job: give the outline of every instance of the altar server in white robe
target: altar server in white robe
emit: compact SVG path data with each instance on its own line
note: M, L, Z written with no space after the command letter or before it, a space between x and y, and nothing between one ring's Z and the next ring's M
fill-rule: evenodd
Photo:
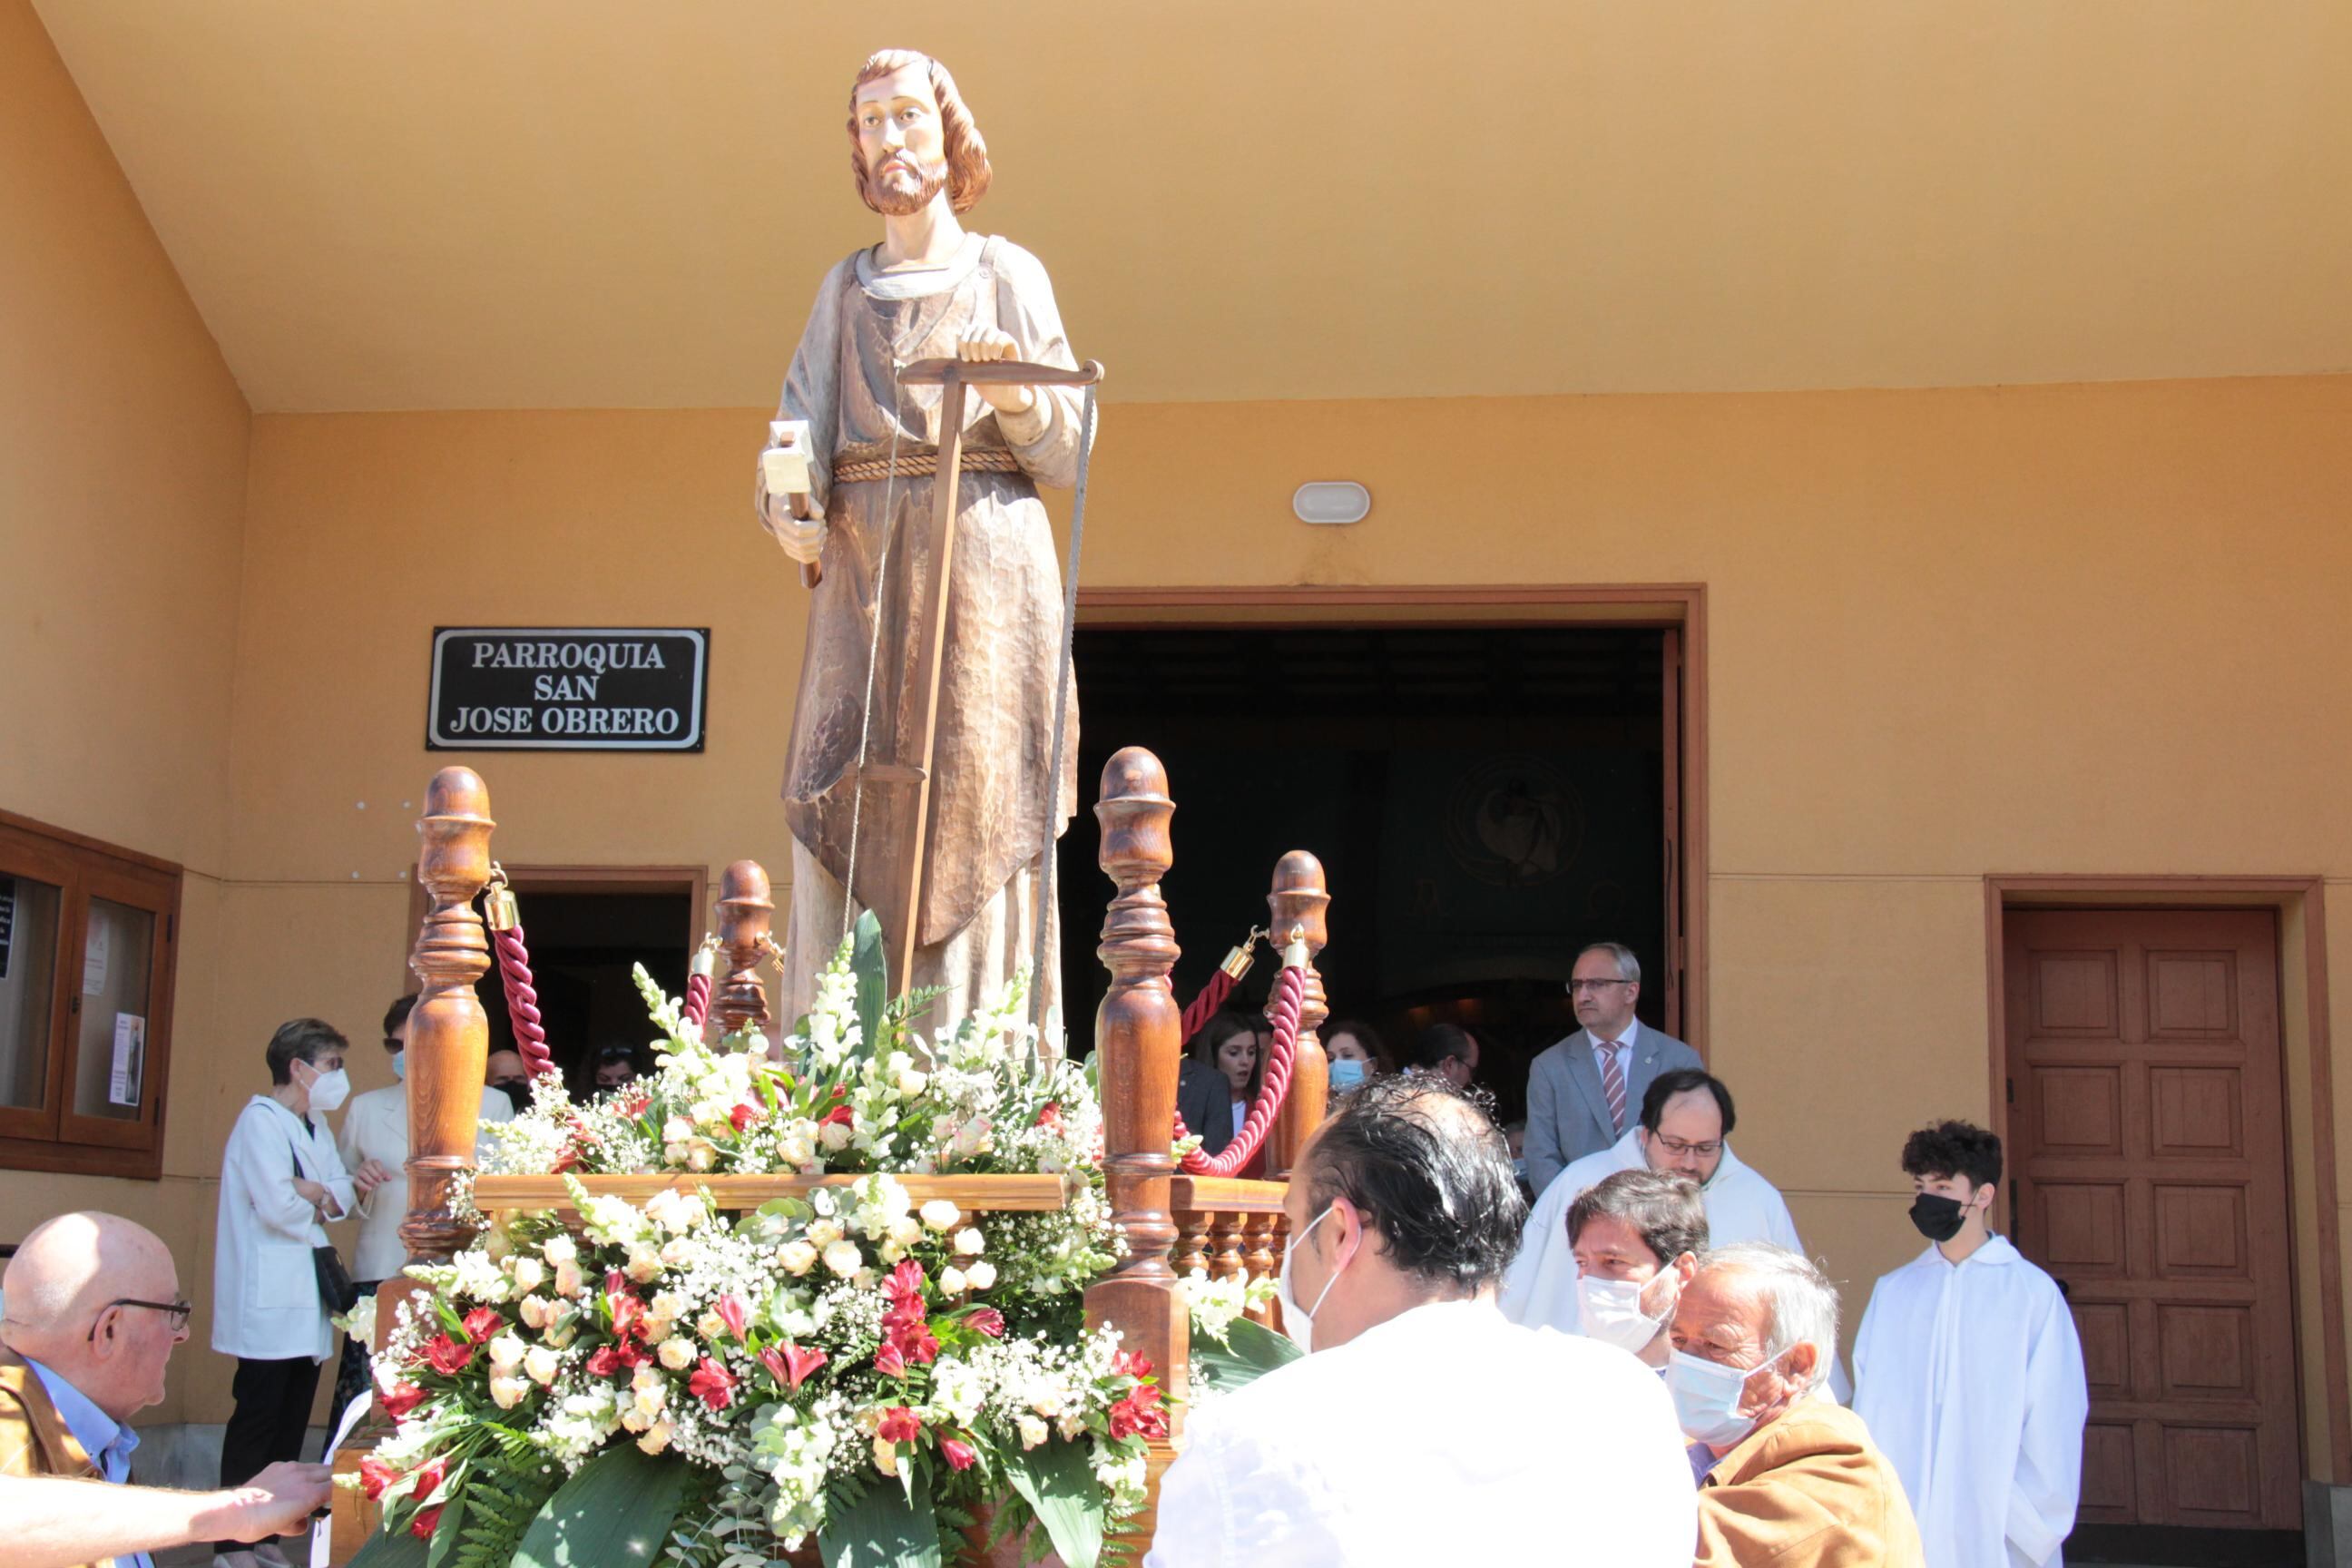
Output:
M1999 1139L1965 1122L1947 1121L1914 1133L1902 1161L1917 1194L1910 1217L1932 1243L1918 1258L1878 1279L1856 1341L1856 1408L1900 1476L1919 1525L1929 1568L2055 1568L2074 1521L2088 1403L2084 1362L2072 1314L2054 1280L1988 1227L2003 1163Z
M1736 1156L1727 1141L1736 1123L1736 1108L1727 1087L1700 1069L1679 1069L1655 1078L1644 1094L1639 1122L1612 1146L1570 1163L1543 1192L1531 1212L1501 1297L1504 1314L1524 1324L1579 1332L1578 1268L1565 1221L1575 1198L1616 1172L1646 1168L1699 1182L1711 1245L1765 1240L1801 1254L1802 1244L1786 1203L1771 1183Z
M1189 1413L1186 1447L1164 1476L1148 1568L1413 1568L1433 1563L1589 1563L1616 1568L1690 1568L1697 1510L1679 1426L1663 1382L1632 1356L1596 1342L1513 1326L1495 1308L1496 1287L1513 1247L1522 1207L1504 1138L1472 1103L1433 1074L1376 1079L1346 1097L1304 1150L1285 1199L1289 1229L1279 1292L1286 1329L1311 1353Z

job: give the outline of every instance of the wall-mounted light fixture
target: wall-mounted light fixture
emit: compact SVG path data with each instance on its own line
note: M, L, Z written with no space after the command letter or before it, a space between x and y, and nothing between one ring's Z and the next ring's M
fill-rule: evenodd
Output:
M1368 489L1362 484L1352 481L1312 481L1300 485L1293 498L1294 514L1303 522L1318 525L1346 525L1360 521L1368 514L1371 502Z

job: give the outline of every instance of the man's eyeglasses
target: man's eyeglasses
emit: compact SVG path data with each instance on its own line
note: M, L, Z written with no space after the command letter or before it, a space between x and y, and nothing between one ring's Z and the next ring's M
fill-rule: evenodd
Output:
M185 1328L193 1312L193 1304L184 1300L169 1303L131 1299L115 1299L101 1307L88 1337L89 1342L94 1342L98 1322L102 1320L106 1311L117 1307L135 1307L161 1311L170 1315L172 1330L176 1332Z
M1724 1143L1722 1140L1696 1142L1689 1142L1664 1135L1653 1134L1652 1141L1674 1154L1706 1158L1714 1156L1723 1150Z
M1602 979L1573 979L1568 983L1567 989L1571 995L1586 993L1599 992L1604 987L1635 984L1629 980L1606 978Z

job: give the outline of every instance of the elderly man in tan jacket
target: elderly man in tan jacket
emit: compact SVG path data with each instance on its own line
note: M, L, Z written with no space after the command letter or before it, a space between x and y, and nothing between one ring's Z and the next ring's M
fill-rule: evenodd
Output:
M1820 1394L1836 1344L1838 1300L1834 1287L1803 1257L1767 1243L1743 1243L1710 1251L1683 1291L1670 1332L1674 1349L1666 1374L1700 1486L1696 1568L1924 1568L1924 1549L1898 1478L1858 1416Z

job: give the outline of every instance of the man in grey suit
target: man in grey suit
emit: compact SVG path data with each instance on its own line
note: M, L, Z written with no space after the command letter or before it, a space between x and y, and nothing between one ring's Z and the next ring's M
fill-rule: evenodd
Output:
M1570 1162L1614 1144L1637 1118L1645 1089L1660 1073L1703 1065L1691 1047L1661 1032L1643 1028L1633 1017L1640 989L1640 964L1632 951L1619 942L1592 943L1577 954L1569 990L1581 1029L1537 1056L1529 1075L1526 1153L1528 1181L1538 1195Z

